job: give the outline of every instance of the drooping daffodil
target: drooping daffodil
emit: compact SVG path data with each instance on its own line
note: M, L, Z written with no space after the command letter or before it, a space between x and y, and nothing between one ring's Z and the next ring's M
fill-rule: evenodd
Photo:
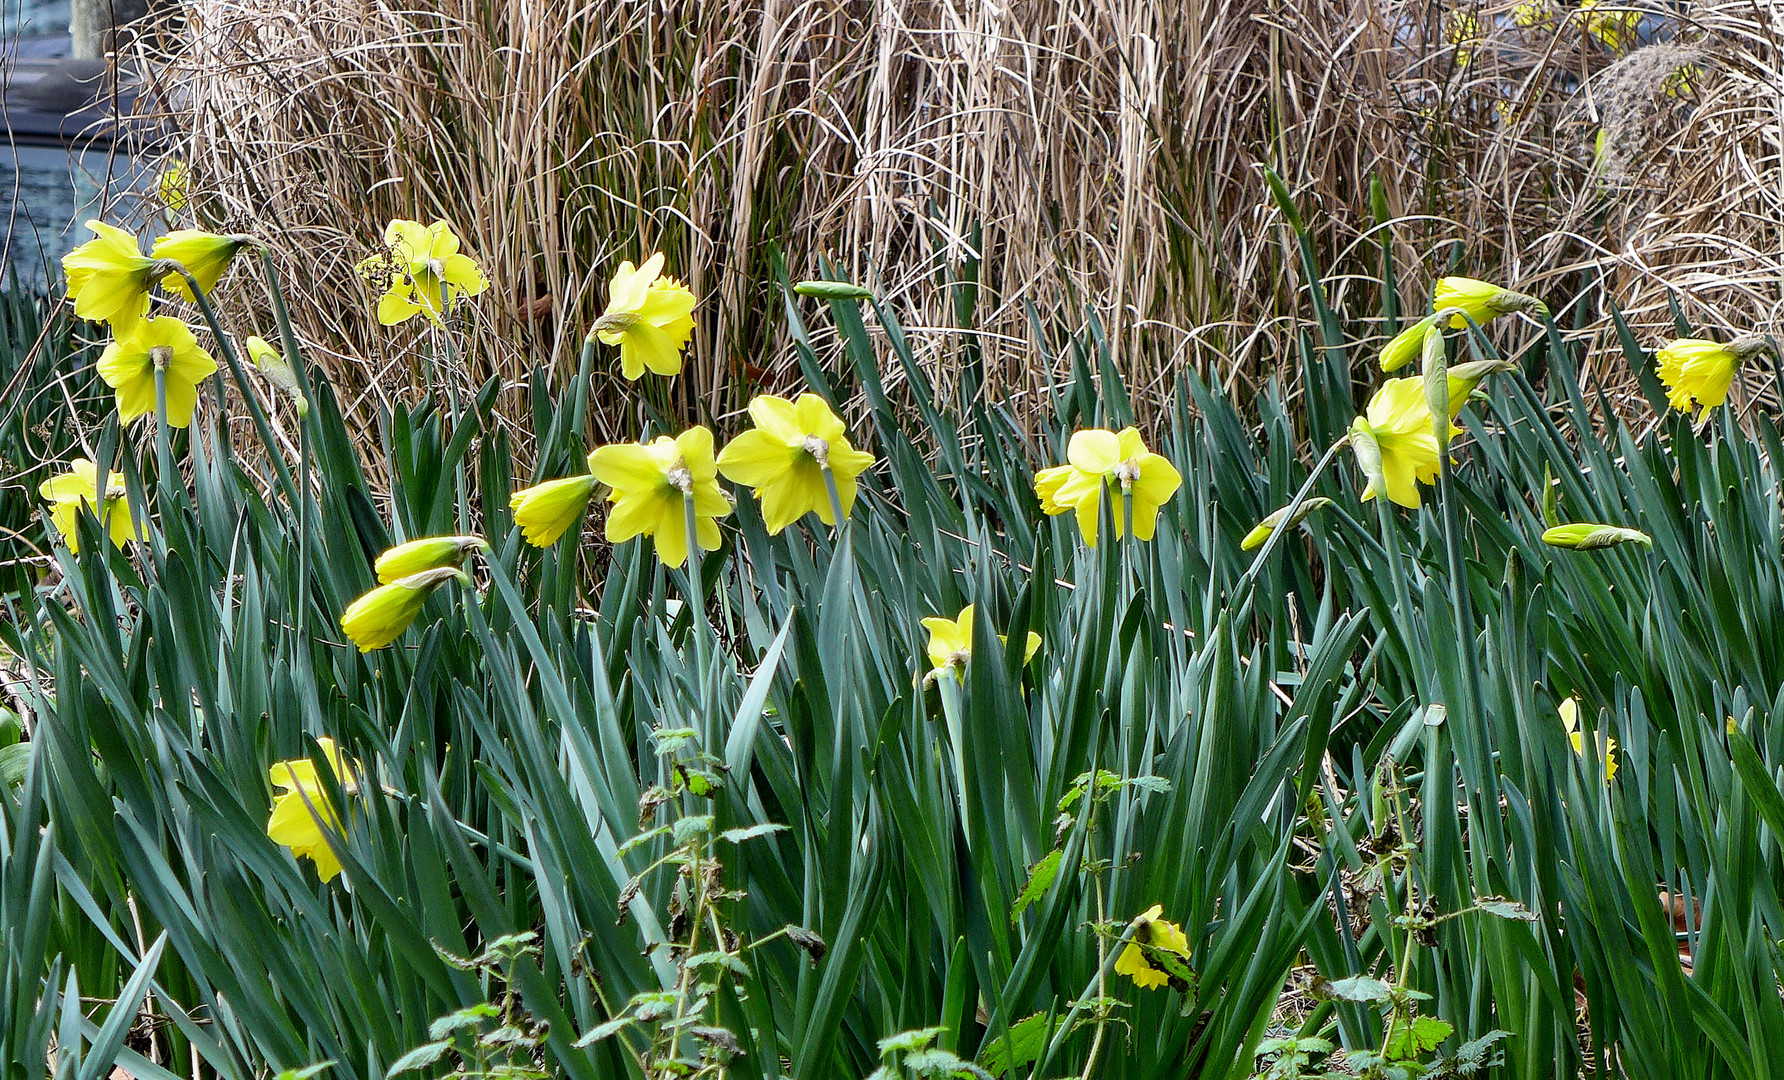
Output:
M1574 752L1584 758L1584 733L1578 729L1579 703L1577 697L1570 697L1559 703L1558 712ZM1617 741L1601 732L1596 734L1597 745L1602 754L1604 779L1607 784L1611 782L1618 768L1616 757Z
M1097 544L1101 502L1105 486L1112 489L1117 499L1125 492L1130 500L1134 539L1145 541L1153 539L1160 510L1181 485L1181 475L1167 459L1148 450L1137 429L1129 426L1118 433L1098 428L1076 431L1067 445L1068 464L1045 469L1036 474L1035 489L1044 511L1053 516L1073 509L1088 546ZM1125 535L1124 511L1117 500L1114 517L1117 537Z
M691 313L696 301L692 292L677 279L662 274L665 258L659 251L635 268L629 260L621 263L610 283L608 305L592 331L603 343L620 347L622 376L635 381L646 369L663 376L677 375L682 369L682 352L691 337L694 325Z
M1439 314L1450 310L1450 326L1458 329L1466 327L1470 319L1477 324L1484 324L1497 316L1517 312L1548 314L1548 307L1535 297L1476 279L1455 276L1439 279L1433 291L1433 311Z
M1188 939L1179 925L1162 919L1162 905L1155 905L1138 917L1139 925L1116 961L1114 972L1130 977L1140 989L1156 989L1170 983L1175 989L1186 990L1189 984L1188 962L1191 956Z
M285 793L275 796L266 831L272 841L290 849L294 857L311 859L322 882L329 882L342 871L342 865L329 843L324 829L339 833L342 823L339 811L333 804L313 761L307 757L275 763L269 771L269 779L274 788ZM321 737L316 740L327 767L345 795L356 794L363 770L358 762L347 760L331 738Z
M94 239L77 247L62 259L69 295L74 302L74 311L78 317L110 323L114 335L122 337L132 332L148 313L156 259L143 255L135 234L97 220L89 220L84 225L96 235Z
M549 480L511 494L510 505L515 523L520 526L527 543L537 547L547 547L553 544L580 519L586 509L596 483L592 474Z
M299 418L307 416L309 403L297 373L288 360L272 345L258 336L248 336L244 342L247 353L256 368L268 382L292 403Z
M1303 500L1291 518L1288 513L1292 506L1285 505L1259 522L1241 541L1241 550L1250 551L1262 547L1272 534L1280 529L1295 527L1316 511L1332 503L1330 498L1314 496Z
M1363 416L1357 417L1351 428L1353 446L1368 473L1367 446L1373 445L1378 452L1381 483L1385 485L1387 497L1397 504L1411 508L1421 506L1417 483L1434 483L1440 471L1439 450L1421 378L1411 377L1384 381L1369 403ZM1363 497L1366 501L1378 495L1376 478L1372 476ZM1452 428L1452 435L1461 431Z
M612 488L604 535L614 544L640 536L654 538L658 558L667 566L679 567L687 560L689 549L687 501L692 497L695 540L703 551L715 550L722 541L716 519L729 514L732 508L718 485L712 433L704 427L694 427L675 437L660 436L652 442L610 445L598 448L588 457L591 476Z
M208 297L238 252L255 238L244 234L218 234L197 230L182 229L174 231L155 241L151 253L153 258L169 260L181 264L195 279L203 293ZM190 287L184 276L178 273L168 273L161 280L162 287L168 292L188 300L193 300Z
M807 392L794 401L762 394L749 403L749 412L757 427L734 438L716 458L721 475L755 489L769 534L777 534L806 514L816 512L825 525L837 525L824 472L828 471L834 483L841 515L848 518L858 491L858 476L876 462L874 455L852 448L842 422L821 397Z
M139 323L133 332L109 343L97 362L97 372L114 389L121 422L156 413L156 370L165 371L167 424L179 429L189 426L196 405L198 384L219 370L216 360L198 344L190 328L178 318L162 316Z
M362 653L388 646L402 634L420 613L428 598L439 586L450 580L456 580L467 586L471 584L469 576L456 566L445 566L424 571L375 587L351 603L341 616L341 629Z
M386 584L426 571L444 567L459 567L472 552L487 551L490 545L481 537L473 535L453 535L421 538L402 543L386 550L375 560L374 569L379 581Z
M79 552L78 515L82 508L94 514L115 545L121 548L127 541L142 540L142 535L133 520L126 498L123 473L113 471L108 473L103 508L99 508L97 488L98 474L96 464L81 456L70 461L67 471L45 480L39 486L39 495L50 503L52 524L71 551Z
M961 610L956 618L931 617L923 619L921 623L929 635L927 650L932 675L963 671L972 654L975 605L969 604ZM1024 645L1024 663L1031 661L1041 646L1043 641L1038 633L1028 631ZM1007 642L1005 635L998 635L999 642Z
M448 222L439 219L425 226L414 220L398 219L390 221L384 233L384 250L359 264L358 271L372 284L384 289L377 306L377 319L384 325L398 325L420 312L437 325L459 298L479 295L490 285L476 262L460 252L460 240Z
M1669 404L1675 409L1689 413L1694 406L1701 406L1698 422L1706 418L1710 409L1723 404L1741 363L1768 349L1765 337L1747 334L1725 344L1691 337L1672 340L1656 353L1657 375L1668 391Z

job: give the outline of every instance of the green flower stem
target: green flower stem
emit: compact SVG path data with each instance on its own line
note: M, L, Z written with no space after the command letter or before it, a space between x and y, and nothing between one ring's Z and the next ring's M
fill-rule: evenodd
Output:
M1273 530L1257 552L1245 573L1234 588L1233 597L1238 606L1238 615L1232 625L1243 626L1250 615L1255 593L1255 586L1262 569L1290 529L1285 527ZM1350 437L1347 433L1335 441L1324 453L1287 506L1284 521L1292 520L1303 504L1312 494L1317 483L1342 450L1349 445Z
M455 374L456 354L447 320L449 316L447 283L441 279L439 291L439 319L435 325L444 359L442 379L446 387L452 423L455 430L464 417L457 391ZM458 508L458 520L468 528L471 517L469 505L469 487L463 457L453 465Z
M846 520L834 474L827 465L820 467L823 476L838 536L846 524Z
M297 493L282 453L271 431L265 412L247 379L231 338L225 333L211 304L194 276L183 267L178 271L185 281L224 356L233 378L246 403L257 434L273 467L279 488L294 507L298 503Z
M163 495L163 506L170 510L175 473L170 443L170 433L167 421L167 376L164 368L157 366L154 373L156 400L156 425L155 438L157 458L157 489Z
M948 738L959 803L960 825L969 853L973 847L972 829L967 797L967 777L964 756L961 692L961 683L952 664L936 676Z
M1471 654L1475 637L1469 595L1464 583L1466 570L1452 469L1447 453L1440 453L1439 495L1451 607L1456 629L1456 646L1461 656L1462 677L1469 710L1464 729L1477 743L1475 765L1480 768L1490 768L1491 749L1484 720L1485 711L1479 678L1479 668Z
M690 624L695 646L698 691L699 727L702 746L710 751L719 745L711 708L712 684L712 631L708 623L703 592L702 555L698 540L697 517L693 492L684 493L684 518L687 546L687 594L684 602L690 606Z
M1103 957L1096 971L1053 1034L1033 1074L1037 1076L1046 1075L1047 1068L1072 1031L1076 1021L1091 1001L1101 996L1099 991L1105 984L1111 966L1141 928L1142 920L1137 916L1127 924L1117 942Z

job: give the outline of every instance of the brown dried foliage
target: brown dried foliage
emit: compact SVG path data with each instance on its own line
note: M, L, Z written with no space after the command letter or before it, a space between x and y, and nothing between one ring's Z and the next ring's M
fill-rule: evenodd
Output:
M618 260L660 248L703 299L685 376L658 394L689 418L729 415L755 389L796 383L771 268L770 247L786 252L791 277L817 276L820 254L891 300L945 387L952 363L953 298L935 285L977 260L980 332L990 392L1019 406L1049 381L1024 305L1032 302L1051 333L1099 316L1138 401L1159 401L1185 363L1240 392L1288 370L1309 310L1290 239L1260 179L1260 161L1285 175L1317 237L1335 304L1355 319L1375 317L1382 301L1369 179L1378 178L1391 225L1403 309L1421 306L1430 278L1454 269L1540 294L1571 296L1599 274L1650 339L1670 324L1665 296L1675 290L1692 320L1725 329L1770 329L1778 313L1780 260L1779 26L1752 4L1713 1L1665 18L1662 45L1610 47L1587 32L1577 10L1551 4L1534 27L1516 24L1509 3L1471 7L1472 24L1440 4L1366 0L1054 0L805 0L565 3L439 0L426 10L364 0L190 0L186 24L149 56L205 222L275 233L306 336L365 419L380 396L497 376L516 387L537 362L566 374ZM365 287L350 273L391 217L450 218L495 285L474 307L472 349L455 372L432 370L418 330L378 328ZM618 380L608 357L595 390L604 433L633 436L636 389ZM1603 334L1609 311L1592 310L1581 332ZM1696 72L1677 94L1668 81L1687 62Z

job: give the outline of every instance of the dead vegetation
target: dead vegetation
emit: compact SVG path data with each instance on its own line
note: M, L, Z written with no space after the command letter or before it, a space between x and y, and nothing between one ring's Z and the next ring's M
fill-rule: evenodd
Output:
M517 387L536 363L567 371L618 259L660 247L703 299L688 368L667 402L690 417L727 415L753 390L797 381L773 279L777 251L794 279L818 274L821 255L889 297L945 385L956 358L937 329L955 325L954 298L937 284L972 272L988 388L1016 404L1047 382L1028 308L1047 326L1077 326L1086 307L1105 324L1136 397L1158 399L1185 363L1240 391L1293 363L1292 338L1309 313L1286 232L1260 178L1260 162L1283 173L1317 231L1337 307L1362 320L1380 312L1377 211L1389 216L1403 307L1418 306L1430 277L1453 269L1564 297L1601 274L1650 337L1669 324L1669 290L1691 319L1713 328L1771 329L1780 301L1779 27L1767 8L1726 1L1671 8L1538 6L1449 6L1388 0L1093 0L1089 3L805 0L603 3L461 0L403 6L365 0L191 0L183 27L143 47L191 170L195 212L208 224L276 233L304 332L365 419L380 396L497 375ZM413 332L380 329L352 268L391 216L451 218L496 285L475 307L481 327L461 372L430 372ZM636 391L607 374L596 386L598 423L630 435ZM1591 311L1580 332L1602 333L1609 313Z

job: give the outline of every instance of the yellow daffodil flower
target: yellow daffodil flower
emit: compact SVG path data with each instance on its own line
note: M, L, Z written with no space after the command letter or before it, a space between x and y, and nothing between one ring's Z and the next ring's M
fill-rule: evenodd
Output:
M1584 755L1583 733L1578 730L1578 698L1570 697L1559 703L1558 712L1575 754ZM1603 755L1604 780L1607 784L1611 782L1618 768L1616 757L1617 741L1599 732L1596 736L1596 742Z
M970 604L963 608L954 620L938 617L924 618L921 624L929 633L927 651L932 667L932 674L963 670L971 656L972 650L975 605ZM1025 638L1024 665L1032 660L1042 644L1042 638L1031 630ZM998 635L999 642L1007 642L1005 635Z
M402 543L383 552L376 561L374 567L379 582L386 584L426 571L444 567L458 568L473 551L487 551L490 545L482 538L471 534L422 538Z
M515 523L520 526L527 543L537 547L549 547L577 522L585 511L596 482L593 476L583 475L544 482L511 494L510 504Z
M1439 451L1421 378L1410 377L1385 381L1372 398L1364 415L1356 418L1351 431L1370 435L1379 449L1386 496L1399 505L1417 509L1421 504L1417 483L1434 483L1440 471ZM1362 498L1369 500L1377 496L1376 482L1372 479ZM1452 429L1452 434L1460 434L1460 429Z
M423 571L374 588L357 599L343 613L340 620L343 631L363 653L387 646L396 640L416 618L434 590L450 579L468 586L471 582L467 574L456 567L440 567Z
M190 328L177 318L162 316L140 323L133 333L110 342L97 362L97 372L115 391L120 420L126 423L156 411L156 368L165 369L167 424L178 429L189 426L196 405L198 384L218 370L217 362L198 344Z
M206 298L210 295L233 259L242 247L253 241L253 237L241 234L220 235L198 230L176 230L154 242L151 254L154 259L165 259L180 263L197 281ZM195 300L183 275L171 273L162 278L162 287L168 292L188 300Z
M1701 405L1699 423L1706 417L1710 409L1723 404L1740 364L1767 348L1764 338L1750 334L1725 344L1701 339L1684 338L1671 341L1656 353L1657 375L1668 391L1669 404L1676 409L1687 412L1695 405Z
M1068 465L1042 470L1036 477L1036 491L1044 509L1050 516L1075 509L1082 534L1091 548L1097 544L1101 501L1105 486L1129 493L1134 537L1145 542L1153 539L1160 510L1181 485L1181 475L1166 458L1148 451L1137 429L1130 426L1118 433L1100 429L1076 431L1068 444ZM1124 514L1116 503L1115 522L1117 537L1125 535Z
M614 544L639 536L654 537L657 556L666 566L678 567L688 559L688 539L684 503L692 495L696 526L696 540L702 550L716 550L721 540L716 518L730 514L731 507L718 485L712 433L704 427L694 427L673 438L661 436L650 444L623 444L600 447L588 457L592 476L612 489L605 535Z
M309 405L295 370L277 349L258 336L248 336L244 343L249 357L263 377L293 403L294 408L299 418L307 416Z
M76 525L78 513L83 507L95 515L116 546L121 547L128 541L141 541L142 535L134 522L126 499L123 473L113 471L108 473L103 510L96 509L97 465L85 458L76 458L69 462L68 471L45 480L39 486L39 495L51 504L52 524L71 551L79 551L79 534Z
M1257 524L1241 541L1241 550L1250 551L1261 547L1276 530L1284 528L1293 528L1314 512L1332 503L1331 499L1323 497L1312 497L1304 499L1291 520L1287 515L1290 506L1282 507Z
M1439 314L1451 309L1450 324L1452 328L1465 328L1470 318L1476 324L1483 325L1497 316L1521 311L1536 314L1548 314L1547 306L1534 297L1475 279L1451 276L1440 279L1433 291L1433 310ZM1466 312L1466 319L1460 312Z
M125 336L134 331L148 313L155 260L142 254L136 237L131 233L97 220L85 222L96 238L77 247L62 259L69 295L74 300L76 316L110 323L115 336Z
M682 370L682 352L691 337L694 325L691 313L696 299L690 290L678 280L661 274L665 255L656 252L635 269L630 261L622 262L611 281L607 308L593 329L603 343L620 346L622 376L636 381L647 368L660 375L673 376Z
M177 214L185 210L189 204L188 184L189 180L189 169L186 163L179 159L169 159L158 180L158 189L161 200L167 209Z
M420 313L438 325L457 299L481 294L490 285L475 261L460 252L460 241L447 221L437 220L425 227L415 220L397 219L389 222L384 235L385 250L360 263L357 269L368 281L385 289L377 307L377 318L382 325L396 325Z
M858 490L858 476L877 461L874 455L852 448L842 422L823 399L807 392L794 401L771 395L758 396L748 406L757 429L743 433L729 443L717 457L718 470L729 480L755 488L769 534L776 534L812 511L827 525L837 525L823 473L827 468L834 480L843 518L849 517Z
M328 842L324 829L340 832L342 822L312 761L306 757L277 763L269 771L269 779L274 788L285 793L275 796L266 831L272 841L291 850L294 858L310 858L315 865L319 879L326 883L341 873L342 865ZM333 776L345 794L357 794L357 778L364 774L360 764L345 758L331 738L321 737L316 742Z
M1116 961L1114 972L1130 977L1140 989L1156 989L1174 980L1185 981L1182 974L1169 970L1176 967L1186 974L1191 953L1187 937L1178 925L1162 919L1162 905L1155 905L1140 916L1144 923L1135 933Z
M1405 327L1385 345L1379 356L1380 367L1384 373L1396 371L1420 356L1427 331L1436 326L1437 316L1433 314Z

